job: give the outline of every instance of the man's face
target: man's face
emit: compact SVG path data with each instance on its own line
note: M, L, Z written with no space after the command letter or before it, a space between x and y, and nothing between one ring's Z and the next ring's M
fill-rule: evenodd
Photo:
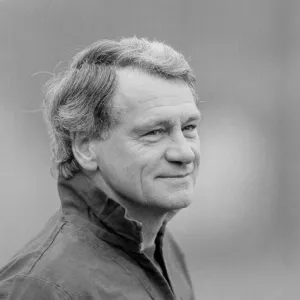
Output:
M117 71L119 83L117 92L114 101L114 106L119 108L123 111L118 121L118 125L112 130L108 139L104 141L98 141L94 144L96 153L100 176L112 190L124 199L139 204L168 211L185 207L190 204L197 175L200 158L200 143L197 128L200 119L200 115L189 87L185 83L165 80L130 68L126 68Z

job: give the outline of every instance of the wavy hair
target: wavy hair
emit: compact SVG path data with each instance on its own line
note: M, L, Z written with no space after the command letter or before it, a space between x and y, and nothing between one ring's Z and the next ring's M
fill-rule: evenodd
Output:
M84 49L73 58L66 70L55 75L46 83L46 96L43 105L44 116L50 137L52 154L52 160L59 176L70 178L81 169L73 154L72 149L72 137L75 132L83 132L89 138L96 138L103 139L107 138L110 128L117 123L118 115L118 110L113 107L113 99L117 89L118 83L117 70L121 68L132 67L143 71L154 76L158 76L167 80L179 80L185 82L190 88L197 102L195 90L195 77L189 65L182 54L162 42L152 41L142 38L132 37L117 41L109 40L101 40Z

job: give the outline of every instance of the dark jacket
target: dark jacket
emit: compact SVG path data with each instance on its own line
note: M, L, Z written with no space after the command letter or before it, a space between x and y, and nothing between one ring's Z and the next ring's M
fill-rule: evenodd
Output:
M10 262L0 270L0 299L26 300L87 299L124 299L131 300L154 299L194 299L190 278L188 274L182 252L174 240L164 224L158 234L156 240L155 259L149 257L145 252L141 251L142 238L141 231L141 224L128 218L124 207L107 197L101 190L97 189L85 175L79 173L70 180L58 179L58 189L62 204L60 209L48 222L44 229L18 253L14 256Z

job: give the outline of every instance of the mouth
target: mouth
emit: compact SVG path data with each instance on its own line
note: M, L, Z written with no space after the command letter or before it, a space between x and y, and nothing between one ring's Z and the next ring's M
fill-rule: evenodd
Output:
M187 173L189 174L184 174L172 175L168 175L158 176L158 178L167 178L165 179L172 178L184 178L190 175L192 173Z

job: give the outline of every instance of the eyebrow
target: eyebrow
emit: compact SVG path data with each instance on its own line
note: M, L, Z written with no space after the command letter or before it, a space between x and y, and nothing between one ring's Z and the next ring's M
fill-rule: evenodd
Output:
M161 120L153 118L151 118L147 120L147 119L137 125L137 127L141 128L146 127L146 128L162 126L164 127L168 127L174 124L171 119L165 120ZM200 121L201 119L201 114L199 111L199 113L191 115L183 122L184 124L195 121Z

